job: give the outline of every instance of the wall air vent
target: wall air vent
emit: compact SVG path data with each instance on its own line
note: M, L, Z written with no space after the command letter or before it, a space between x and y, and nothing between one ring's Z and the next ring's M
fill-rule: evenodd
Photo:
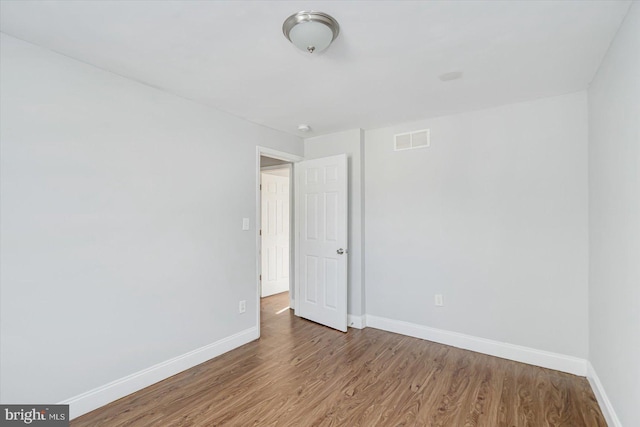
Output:
M430 130L428 129L417 131L399 134L395 135L394 147L394 151L399 151L412 149L430 147Z

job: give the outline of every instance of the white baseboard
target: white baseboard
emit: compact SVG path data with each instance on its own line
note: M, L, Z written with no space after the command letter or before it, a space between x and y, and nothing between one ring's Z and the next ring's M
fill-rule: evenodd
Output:
M252 327L236 334L171 359L104 385L66 400L59 404L70 404L70 419L73 419L114 401L197 365L259 338L259 332L257 327Z
M261 297L266 297L277 294L289 291L289 283L269 283L261 282Z
M366 327L365 316L359 316L348 314L347 317L347 323L348 327L359 329L362 329Z
M622 427L622 425L616 414L603 386L598 377L594 368L590 362L587 362L587 378L594 392L596 398L603 414L609 427Z
M516 361L565 372L585 377L587 373L587 360L579 358L535 349L531 348L448 331L411 323L366 314L366 326L436 342L456 347Z

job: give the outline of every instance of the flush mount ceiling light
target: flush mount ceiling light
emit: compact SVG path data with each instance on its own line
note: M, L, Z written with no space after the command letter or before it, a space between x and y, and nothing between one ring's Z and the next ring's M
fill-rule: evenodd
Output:
M320 52L327 48L339 34L339 24L334 18L327 14L321 12L311 11L302 11L288 17L283 24L283 32L286 38L292 42L298 48L309 53Z

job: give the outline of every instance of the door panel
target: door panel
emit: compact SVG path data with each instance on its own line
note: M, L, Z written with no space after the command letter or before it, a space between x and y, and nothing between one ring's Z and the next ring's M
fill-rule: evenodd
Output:
M289 177L276 175L268 172L261 172L261 179L262 190L261 195L262 212L261 217L262 243L261 296L264 297L289 290Z
M296 301L296 315L345 332L347 328L347 203L347 155L341 155L301 162L296 164L296 203L297 265L296 272L298 291Z

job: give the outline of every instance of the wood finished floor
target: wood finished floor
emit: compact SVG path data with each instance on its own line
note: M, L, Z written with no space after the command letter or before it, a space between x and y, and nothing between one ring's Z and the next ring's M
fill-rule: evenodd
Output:
M279 311L288 306L288 293L262 299L262 338L71 421L71 426L304 426L486 426L491 427L532 426L607 426L586 378L571 375L369 328L363 330L351 329L344 334L296 317L289 310Z

